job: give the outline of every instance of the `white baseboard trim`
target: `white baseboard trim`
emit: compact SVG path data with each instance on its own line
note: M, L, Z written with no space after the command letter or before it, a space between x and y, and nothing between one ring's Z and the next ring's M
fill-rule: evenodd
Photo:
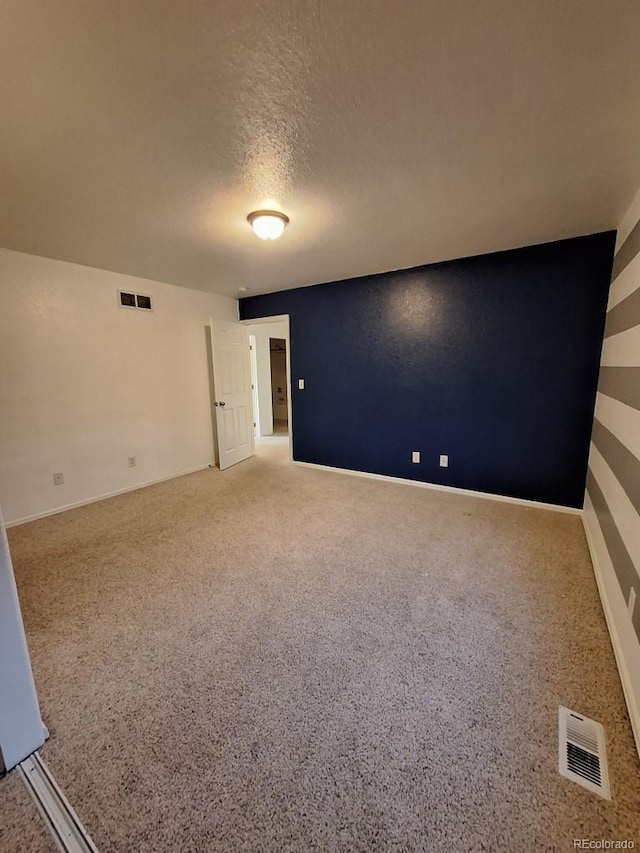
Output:
M582 509L516 498L443 485L367 472L363 472L351 469L346 469L292 460L294 464L319 470L384 481L398 484L402 484L444 492L508 503L535 508L577 515L582 515Z
M623 689L638 754L640 755L640 665L640 646L630 620L627 607L617 581L612 563L594 511L587 497L583 517L583 524L600 597Z
M5 527L9 528L17 526L33 521L114 497L123 494L141 489L183 476L212 468L211 464L208 464L179 472L103 494L31 515L5 522Z

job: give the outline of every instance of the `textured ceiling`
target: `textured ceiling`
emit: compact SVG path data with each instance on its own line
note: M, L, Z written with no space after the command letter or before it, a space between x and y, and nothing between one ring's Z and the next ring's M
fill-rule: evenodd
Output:
M235 296L242 285L254 293L343 278L614 228L640 185L640 6L637 0L429 0L290 0L179 2L152 0L4 0L0 5L0 246ZM271 200L292 218L282 240L268 244L253 237L245 216Z

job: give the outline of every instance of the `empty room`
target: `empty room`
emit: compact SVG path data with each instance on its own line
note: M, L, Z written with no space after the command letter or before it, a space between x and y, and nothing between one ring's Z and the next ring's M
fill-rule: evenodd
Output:
M640 5L632 0L363 2L8 0L0 7L0 850L7 853L161 853L165 851L393 851L453 853L638 849L640 845L640 224Z

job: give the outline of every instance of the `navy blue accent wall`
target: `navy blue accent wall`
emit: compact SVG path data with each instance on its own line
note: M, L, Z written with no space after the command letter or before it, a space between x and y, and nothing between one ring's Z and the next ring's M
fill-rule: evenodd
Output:
M616 232L605 233L355 279L246 298L240 301L241 319L290 314L294 456L296 460L417 480L574 507L582 507L599 363ZM439 468L439 454L449 454L449 468ZM411 450L421 450L422 463L411 463ZM303 377L307 388L298 391L298 379Z

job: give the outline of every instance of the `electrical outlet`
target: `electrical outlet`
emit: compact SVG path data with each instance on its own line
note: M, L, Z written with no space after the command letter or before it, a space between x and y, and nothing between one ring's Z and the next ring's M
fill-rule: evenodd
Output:
M446 455L442 454L441 456L440 454L440 459L439 463L440 467L444 467L445 468L449 466L449 459L448 455Z
M415 463L420 463L420 455L421 457L420 451L413 451L412 454L412 462Z
M628 611L631 618L633 619L634 610L636 601L636 592L634 587L632 586L629 593L628 600Z
M298 382L298 389L300 390L304 390L305 386L305 380L303 379L299 379Z
M136 457L134 456L129 456L128 459L128 464L129 468L136 467Z
M57 473L53 474L53 481L55 486L63 485L64 483L64 477L63 473Z

